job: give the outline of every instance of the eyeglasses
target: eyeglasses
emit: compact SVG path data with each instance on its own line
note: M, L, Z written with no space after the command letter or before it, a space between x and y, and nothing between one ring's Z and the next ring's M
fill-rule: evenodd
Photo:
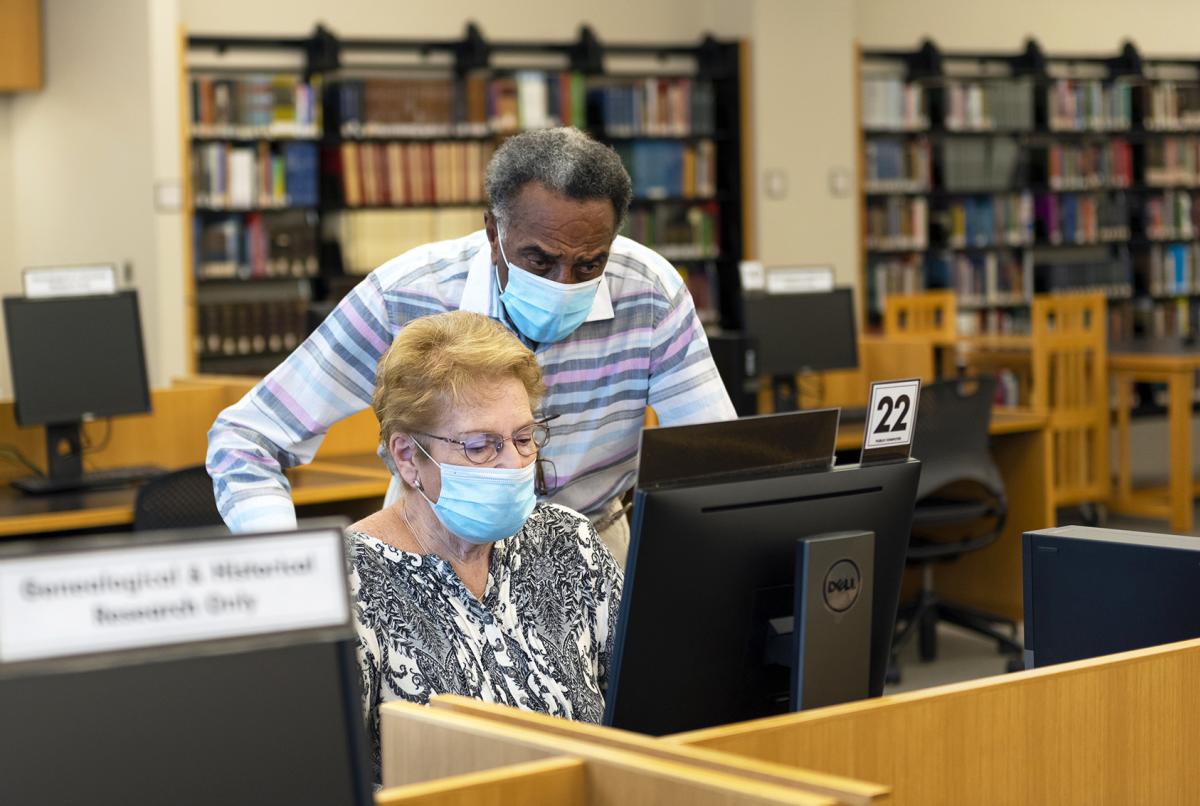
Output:
M537 422L516 430L508 438L496 433L482 432L468 435L461 440L423 432L416 432L428 437L460 446L468 460L475 464L484 464L496 458L502 451L506 442L511 442L517 453L523 456L532 456L549 441L549 429L544 422Z

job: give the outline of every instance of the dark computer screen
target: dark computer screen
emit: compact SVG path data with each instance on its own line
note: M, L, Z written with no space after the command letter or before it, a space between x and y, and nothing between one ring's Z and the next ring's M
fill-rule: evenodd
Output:
M136 292L128 291L110 295L33 299L10 297L3 299L17 422L24 425L80 422L87 416L101 417L150 411L150 401Z
M781 470L777 475L702 479L648 489L640 485L635 494L631 538L616 643L607 694L606 724L657 735L728 723L786 711L790 706L791 670L765 662L769 621L794 614L797 544L800 539L833 532L863 530L875 533L874 576L870 645L869 694L881 695L897 609L920 466L913 460L872 466L850 466L818 471ZM722 424L734 440L745 419ZM805 413L778 416L802 424Z
M369 754L364 731L355 638L348 606L344 623L94 652L0 661L0 804L88 804L95 806L159 803L187 806L285 804L292 806L370 806ZM8 583L24 574L3 567L6 560L83 559L109 551L189 543L215 546L207 557L235 559L250 539L318 538L339 563L325 578L345 582L340 563L343 521L319 521L298 532L231 536L223 530L183 530L10 543L0 547L0 573L10 571ZM135 596L130 588L95 600L152 607L214 595L188 582ZM88 575L47 577L81 583L68 591L88 591ZM185 575L205 566L192 560L177 560ZM169 567L166 560L144 560L144 568ZM121 570L104 580L136 578Z
M857 368L857 333L854 314L853 294L850 289L837 289L831 292L779 294L747 294L743 300L743 318L747 332L757 343L759 372L770 375L790 375L805 371Z
M350 793L370 788L362 779L366 757L345 738L361 731L361 706L351 693L358 689L352 642L343 641L163 660L84 671L53 673L0 681L0 712L6 727L0 730L0 754L5 772L0 777L0 804L85 804L117 806L134 803L170 803L176 806L196 806L285 803L294 805L369 804L369 793L354 801Z

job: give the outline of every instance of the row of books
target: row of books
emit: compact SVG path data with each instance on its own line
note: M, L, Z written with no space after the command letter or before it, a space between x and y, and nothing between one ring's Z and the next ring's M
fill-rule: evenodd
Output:
M1033 196L1028 192L993 195L973 196L951 200L944 215L947 241L951 247L977 247L1001 245L1017 246L1029 244L1034 240L1034 211Z
M193 76L190 81L190 117L192 134L198 136L248 139L262 137L320 137L321 128L320 79L315 77L310 84L295 75L279 74L257 74L235 78L201 75Z
M868 129L907 131L925 129L929 127L930 122L923 92L919 85L890 77L871 77L863 80L861 86L861 107L862 125Z
M251 302L200 303L197 307L197 329L194 347L195 353L202 358L249 356L281 353L293 350L307 336L307 317L308 303L303 299Z
M1154 302L1150 307L1136 311L1141 332L1150 338L1182 338L1194 334L1200 326L1200 298L1161 300Z
M712 140L705 138L692 143L673 140L636 140L618 143L616 149L632 178L634 197L640 199L681 198L710 198L716 194L716 146Z
M620 80L605 78L603 82L589 87L587 95L588 124L607 135L617 137L710 135L715 132L715 101L711 83L681 77Z
M867 226L866 241L868 249L924 249L928 241L928 201L922 197L912 198L894 196L869 201L867 205Z
M592 128L611 136L682 136L711 134L714 130L715 110L712 84L685 77L665 77L594 80L590 85L581 73L561 71L521 70L505 75L471 74L460 80L450 77L382 77L340 80L330 85L325 109L341 137L424 137L479 136L563 125Z
M272 143L264 141L248 145L239 145L228 142L198 143L191 152L193 198L196 208L223 209L245 209L259 207L315 206L318 202L318 152L316 143L303 141Z
M1197 262L1200 257L1200 244L1189 243L1155 245L1137 256L1136 266L1138 275L1141 280L1140 286L1154 296L1200 293L1200 273Z
M971 336L983 334L1008 335L1019 335L1028 334L1031 330L1030 309L1021 307L1003 308L961 309L956 314L957 331L960 336ZM1016 394L1013 390L1011 402L1001 402L1001 405L1016 405Z
M433 242L462 237L482 228L484 207L471 208L350 211L325 219L325 236L337 241L340 245L343 269L347 274L364 275L391 259L412 249Z
M1049 128L1054 131L1121 131L1131 128L1133 86L1127 82L1115 81L1058 79L1046 90L1048 121Z
M954 289L959 306L968 308L989 305L1011 305L1028 303L1033 293L1032 272L1032 255L1028 252L1002 250L978 254L953 253L931 259L927 282L933 286Z
M1034 289L1036 293L1101 292L1113 300L1132 296L1134 287L1132 262L1127 250L1122 250L1115 256L1107 255L1101 259L1091 257L1069 261L1061 258L1046 262L1036 261L1034 268Z
M698 317L702 323L717 323L720 317L719 310L719 276L717 266L713 261L676 267L689 290Z
M1128 202L1123 192L1110 193L1072 194L1039 194L1034 202L1038 236L1052 244L1092 244L1128 240L1130 235Z
M1194 237L1200 232L1200 206L1195 204L1193 195L1186 191L1167 191L1146 198L1143 209L1145 236L1151 239L1186 239Z
M1161 81L1149 85L1144 88L1145 105L1144 110L1144 124L1147 129L1161 131L1165 130L1200 129L1200 85L1193 83L1178 83L1171 81Z
M942 160L943 184L947 190L954 191L1004 190L1018 183L1024 173L1025 167L1022 161L1022 150L1016 141L1010 138L958 139L943 143Z
M1133 182L1133 152L1130 142L1121 138L1112 138L1106 142L1098 143L1075 144L1057 143L1046 148L1047 182L1051 188L1057 190L1084 190L1102 188L1129 187Z
M194 268L197 279L247 279L281 277L312 277L319 273L318 221L314 211L286 210L225 217L215 219L197 216L194 222Z
M945 89L945 127L952 131L986 131L998 129L1026 131L1033 129L1033 85L1029 79L1014 79L998 80L994 79L986 81L949 81Z
M931 153L929 141L924 138L911 138L906 140L892 139L872 139L866 143L866 167L867 173L866 188L868 192L927 191L932 184Z
M631 210L623 230L623 234L657 251L668 260L688 260L717 258L720 253L718 221L719 212L716 203L702 204L667 204Z
M490 142L457 140L372 143L343 142L340 146L325 148L322 157L322 170L327 186L340 190L341 202L349 207L372 206L402 206L477 203L484 202L484 171L495 147Z
M1175 137L1149 139L1145 146L1144 178L1147 185L1200 185L1200 138L1192 137L1183 138Z
M875 256L870 259L866 276L868 284L867 293L867 307L870 312L877 315L883 315L886 297L895 294L912 294L919 293L925 289L925 256L921 254Z

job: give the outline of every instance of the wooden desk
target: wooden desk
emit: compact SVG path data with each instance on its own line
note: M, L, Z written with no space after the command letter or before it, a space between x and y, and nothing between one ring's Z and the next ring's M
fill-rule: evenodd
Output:
M7 481L0 481L0 538L114 527L127 527L133 523L134 507L137 491L134 487L98 491L66 493L42 496L29 496L8 486ZM288 471L293 500L298 508L342 502L351 502L378 499L381 506L389 481L386 472L370 474L362 470L348 472L341 466L316 463Z
M1172 531L1186 533L1192 531L1194 523L1194 499L1197 489L1193 474L1192 439L1192 409L1196 386L1196 374L1200 369L1200 351L1175 339L1114 347L1108 359L1109 373L1116 387L1117 401L1118 479L1116 491L1110 501L1110 509L1122 513L1168 520ZM1135 490L1132 483L1130 435L1130 415L1133 403L1133 384L1139 382L1166 383L1168 391L1169 480L1166 488Z
M993 412L990 429L992 454L1004 482L1009 508L1003 534L990 546L963 556L955 562L937 566L934 570L936 590L951 599L1020 621L1023 615L1021 536L1026 531L1055 526L1056 516L1050 491L1051 455L1046 415L1019 409L996 408ZM864 422L850 423L839 429L836 445L837 450L852 450L862 445ZM911 595L916 586L914 581L907 579L904 594Z

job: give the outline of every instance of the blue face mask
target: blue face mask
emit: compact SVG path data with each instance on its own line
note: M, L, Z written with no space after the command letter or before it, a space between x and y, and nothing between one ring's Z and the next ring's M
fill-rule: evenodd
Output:
M603 275L591 280L574 284L558 283L539 276L512 264L504 254L502 239L498 237L501 255L508 267L508 282L500 298L509 316L520 332L528 338L539 343L550 343L560 341L578 328L587 319Z
M441 489L438 501L433 503L418 486L418 491L429 504L440 521L450 532L472 543L479 544L493 543L515 535L524 524L536 505L535 486L536 463L517 469L445 464L437 463L420 444L413 441L441 470Z

